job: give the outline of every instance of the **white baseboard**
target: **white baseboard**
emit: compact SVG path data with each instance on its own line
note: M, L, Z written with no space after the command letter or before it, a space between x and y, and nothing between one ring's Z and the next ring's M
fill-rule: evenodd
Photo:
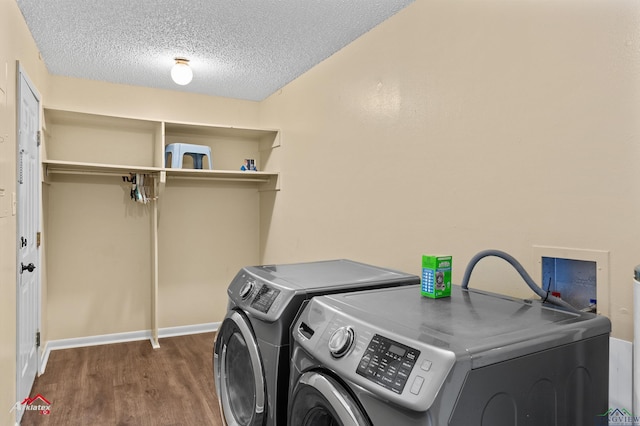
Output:
M56 350L75 348L127 342L145 340L152 340L151 330L143 330L139 331L73 338L47 341L42 354L39 374L44 374L51 351ZM216 332L220 324L218 321L213 323L196 324L192 325L162 328L158 330L158 337L163 338L211 332Z
M170 337L204 333L213 332L217 331L221 323L219 321L214 323L195 324L193 325L181 326L162 328L158 330L159 338L163 338Z

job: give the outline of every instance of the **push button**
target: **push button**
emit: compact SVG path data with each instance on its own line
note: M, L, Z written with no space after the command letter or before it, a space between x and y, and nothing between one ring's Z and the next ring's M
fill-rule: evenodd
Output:
M424 382L424 378L420 376L416 376L412 385L410 391L413 394L418 395Z
M407 361L403 361L401 365L401 367L409 370L410 371L413 367L414 363L412 362Z
M403 392L402 391L405 385L405 382L402 380L396 379L393 384L391 388L394 392L399 394Z
M385 375L383 376L382 376L381 380L385 386L392 386L394 381L393 380L393 379Z
M424 360L422 364L421 365L421 369L425 371L429 371L431 369L432 363L432 362L428 360Z

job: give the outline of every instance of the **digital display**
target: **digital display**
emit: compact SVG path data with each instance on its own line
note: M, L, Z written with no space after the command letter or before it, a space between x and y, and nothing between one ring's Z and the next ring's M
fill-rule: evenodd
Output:
M401 357L402 357L405 355L406 351L405 349L399 347L392 344L389 348L389 351Z

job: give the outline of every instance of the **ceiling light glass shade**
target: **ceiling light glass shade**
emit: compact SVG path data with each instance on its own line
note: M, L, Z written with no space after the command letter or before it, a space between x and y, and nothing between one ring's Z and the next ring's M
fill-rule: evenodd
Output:
M171 72L171 76L174 82L179 85L186 85L190 83L193 77L193 73L188 64L189 60L178 58L176 58L176 64L172 67Z

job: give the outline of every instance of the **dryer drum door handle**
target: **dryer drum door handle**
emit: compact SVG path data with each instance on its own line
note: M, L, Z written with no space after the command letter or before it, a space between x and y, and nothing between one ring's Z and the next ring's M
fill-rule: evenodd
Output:
M365 426L370 425L356 403L345 389L333 378L324 374L312 371L304 373L299 380L298 386L301 385L309 386L317 391L323 396L337 416L341 424L345 426Z
M20 273L22 274L26 270L29 272L33 272L36 268L34 264L32 263L27 264L29 265L23 265L25 264L21 262L21 269Z

